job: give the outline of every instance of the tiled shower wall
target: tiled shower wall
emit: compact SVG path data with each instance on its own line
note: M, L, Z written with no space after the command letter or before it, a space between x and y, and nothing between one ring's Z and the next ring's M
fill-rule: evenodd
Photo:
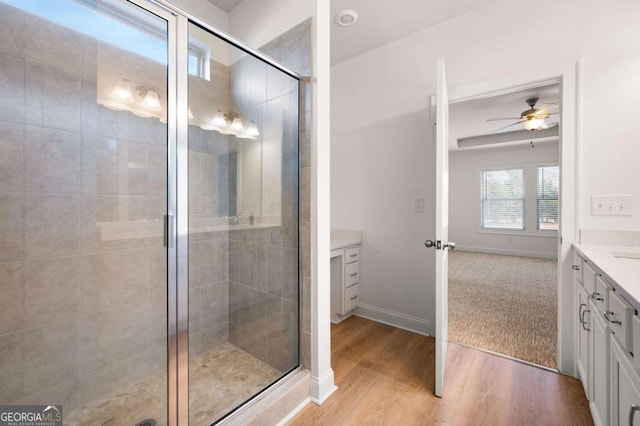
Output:
M189 125L189 312L189 337L190 357L228 341L228 294L229 290L228 277L228 231L202 232L203 228L212 224L211 220L228 214L229 193L228 180L229 154L234 148L231 138L212 130L204 130L195 125ZM227 110L229 103L229 67L211 59L210 64L210 81L189 75L189 104L195 120L202 119L205 113L212 115L211 109L215 106Z
M158 64L150 67L148 60L4 5L0 5L0 104L0 400L4 403L64 404L66 412L148 374L166 368L166 256L161 233L145 232L160 227L166 204L166 128L158 119L137 117L127 112L116 112L96 104L99 81L108 72L123 72L122 77L155 84L163 98L164 68ZM103 224L136 224L138 234L110 234ZM164 399L164 390L156 396Z
M301 115L299 153L299 187L300 249L300 297L301 357L301 363L307 370L311 368L310 354L311 350L311 328L310 324L311 312L311 250L310 233L311 217L310 213L311 207L310 173L311 167L311 130L312 126L311 113L311 92L308 78L304 83L300 102L301 106ZM311 45L311 19L308 19L259 49L285 66L303 76L311 76L312 58Z
M298 342L300 338L297 327L299 311L298 297L302 280L300 320L302 329L302 353L305 367L309 367L308 356L310 349L310 260L310 209L309 154L310 102L299 98L296 84L273 69L250 58L245 58L231 65L231 106L257 122L262 129L263 155L261 189L261 205L240 202L240 213L248 214L248 209L259 209L265 217L281 215L282 228L231 232L229 236L230 257L229 274L229 341L283 372L295 366L298 359ZM280 63L305 76L310 74L311 25L309 19L259 49ZM301 104L304 114L303 131L300 136L297 120ZM295 255L300 242L299 256Z

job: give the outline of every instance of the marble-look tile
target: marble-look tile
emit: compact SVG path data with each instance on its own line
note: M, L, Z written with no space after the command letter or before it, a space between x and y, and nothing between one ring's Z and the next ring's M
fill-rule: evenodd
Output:
M195 151L189 150L188 188L190 197L199 197L201 194L202 179L201 178L201 159L203 155L202 153ZM190 213L191 211L191 204L190 207Z
M21 123L24 123L25 107L25 60L21 57L12 55L0 54L0 92L4 95L0 97L0 116L4 120ZM0 41L4 38L2 34L6 30L0 30Z
M93 312L80 317L80 372L84 374L107 366L136 355L142 354L149 346L149 328L151 305L150 301L146 300L138 303L120 304L115 309Z
M80 131L81 126L81 84L81 80L79 75L59 67L27 59L25 69L25 100L25 120L26 124L36 125L59 129Z
M82 192L87 193L102 193L113 194L117 192L118 188L118 153L119 143L117 139L113 138L106 138L90 135L82 134L82 163L81 180Z
M199 297L200 327L201 331L220 323L227 323L229 311L229 286L227 282L208 285L203 285L200 289Z
M18 400L12 401L12 405L30 405L34 404L45 405L63 405L63 415L78 408L79 406L79 381L77 376L72 376L71 378L60 381L51 386L37 390L36 392Z
M226 281L228 278L228 258L229 242L223 239L215 239L217 240L202 241L200 254L202 267L202 283L207 284L218 283Z
M25 258L30 259L38 259L56 256L66 256L77 255L79 251L80 228L79 224L80 208L80 197L75 195L53 194L49 195L29 194L25 196Z
M167 248L163 246L153 247L148 248L149 258L150 295L150 299L167 298Z
M8 5L4 2L0 4L0 51L11 53L22 56L24 55L22 48L23 44L22 39L29 34L24 30L26 27L25 20L28 15L18 8Z
M263 252L260 245L249 244L239 241L229 240L229 280L246 285L255 289L260 289L263 283L261 271Z
M79 313L80 296L79 273L79 261L77 257L69 257L25 262L24 276L25 314L24 321L27 328L42 326L60 320L77 317Z
M288 144L283 146L282 157L282 173L283 177L282 188L282 197L298 198L299 184L299 167L300 167L298 155L298 148L297 144Z
M24 257L24 233L25 225L24 210L25 206L24 195L17 193L0 193L0 262L22 261Z
M126 158L126 165L121 160L120 169L120 175L125 176L127 185L126 189L126 193L133 195L149 195L149 178L150 174L149 165L149 145L140 143L128 142L128 150Z
M128 303L141 303L149 298L149 254L147 248L116 251L82 256L80 261L81 285L81 314L87 315L93 312L114 309ZM146 312L140 309L134 310L141 312Z
M225 343L228 341L228 322L218 322L209 327L202 329L200 333L200 346L199 350L204 351L209 350Z
M304 76L310 75L311 71L311 17L291 29L262 46L259 50L273 58L279 63Z
M78 32L50 20L44 19L32 14L25 15L25 26L29 29L26 35L20 38L21 50L24 55L33 59L58 68L68 72L75 72L80 69L82 58L82 46L85 36Z
M202 254L201 246L200 242L194 241L189 241L188 254L189 282L189 286L199 287L202 282Z
M302 366L306 369L311 370L312 366L311 361L311 336L310 332L302 332L301 347Z
M310 249L311 245L310 240L311 237L310 232L310 224L302 224L301 229L301 239L302 261L302 272L303 276L311 276L311 262L310 258L311 256Z
M298 86L298 80L271 66L267 66L267 74L266 78L267 90L267 101L292 92L297 92Z
M22 362L24 357L23 352L26 349L23 343L24 336L24 332L19 333L13 333L0 335L0 377L3 377L0 381L0 400L4 403L9 403L24 397L27 393L25 389L24 382L25 375L23 371Z
M18 192L24 190L24 164L23 160L24 154L24 125L0 121L0 192ZM2 113L0 104L0 117Z
M76 375L79 358L79 339L78 318L73 318L64 321L52 323L38 328L28 330L20 333L22 335L21 344L23 344L21 369L23 376L25 392L29 394L37 392L44 388L53 386Z
M142 314L149 316L149 342L150 348L154 347L159 348L165 347L167 343L168 326L167 317L168 319L167 297L160 297L155 299L151 299L150 307L150 311Z
M2 317L0 324L0 336L4 334L13 332L24 328L25 320L25 307L24 302L25 298L23 280L24 268L22 262L14 262L10 263L0 263L0 310Z
M126 421L123 419L134 419L155 418L162 424L167 405L166 396L166 349L161 351L155 350L146 351L118 361L84 375L80 376L80 387L81 403L84 407L81 413L69 413L67 424L100 424L113 419L115 424L136 424L130 420ZM75 420L82 414L86 414L85 421ZM147 406L159 408L161 410L148 410ZM125 391L130 388L130 392Z
M151 237L140 234L136 235L136 231L144 229L150 225L142 220L148 220L155 219L160 220L164 211L164 207L160 199L155 202L149 197L98 195L83 195L81 202L81 253L93 253L105 251L119 250L143 247L162 242L162 236ZM113 226L118 222L130 222L138 221L135 227L130 228L132 232L118 237L108 233L109 226Z
M300 161L302 166L307 167L311 167L311 149L312 139L311 135L312 123L312 116L310 111L305 113L304 117L304 121L300 130Z
M81 171L81 138L79 133L39 127L25 126L24 156L25 166L25 190L35 192L49 192L56 193L79 192Z

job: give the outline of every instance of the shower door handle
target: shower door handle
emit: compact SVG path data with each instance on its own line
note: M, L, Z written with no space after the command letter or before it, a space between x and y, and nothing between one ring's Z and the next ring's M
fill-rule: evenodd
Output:
M170 248L174 247L174 215L164 215L164 227L163 231L164 235L164 246Z

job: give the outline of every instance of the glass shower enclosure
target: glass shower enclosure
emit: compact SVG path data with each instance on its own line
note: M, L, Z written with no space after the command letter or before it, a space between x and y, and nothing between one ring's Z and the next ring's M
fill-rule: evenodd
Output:
M144 0L68 0L42 1L0 0L0 405L55 405L62 413L65 425L176 424L209 425L224 419L299 366L299 76L178 9Z

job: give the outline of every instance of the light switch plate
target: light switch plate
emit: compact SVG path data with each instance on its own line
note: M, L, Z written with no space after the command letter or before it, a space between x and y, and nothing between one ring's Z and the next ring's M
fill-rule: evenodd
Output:
M632 195L591 195L591 214L595 216L632 216Z
M414 213L424 213L425 211L425 199L421 197L417 197L415 198L414 199Z

